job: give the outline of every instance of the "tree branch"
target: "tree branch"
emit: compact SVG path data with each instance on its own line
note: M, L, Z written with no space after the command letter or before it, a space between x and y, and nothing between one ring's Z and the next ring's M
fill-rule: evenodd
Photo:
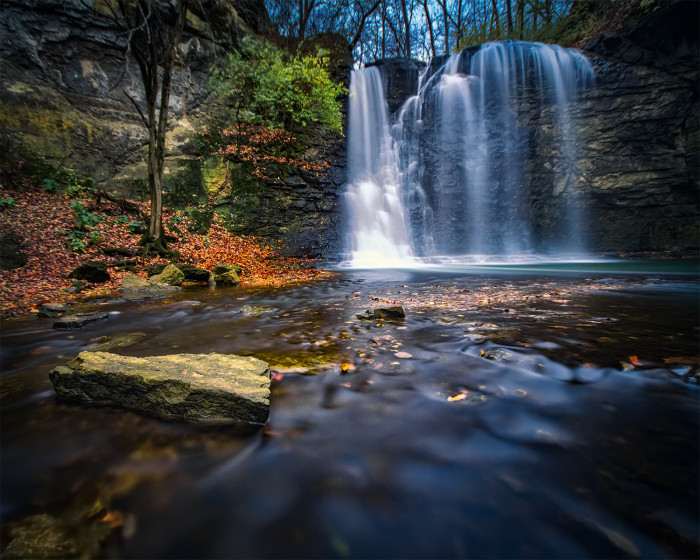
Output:
M125 90L122 90L125 96L129 99L136 109L140 116L143 123L146 127L147 128L149 127L149 123L145 116L133 97Z

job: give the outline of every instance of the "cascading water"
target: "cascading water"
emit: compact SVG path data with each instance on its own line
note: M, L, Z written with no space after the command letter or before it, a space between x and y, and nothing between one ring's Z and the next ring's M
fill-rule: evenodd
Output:
M351 267L393 266L454 259L485 261L543 254L584 254L585 246L575 142L569 113L578 91L593 84L593 70L587 59L578 51L538 43L496 42L450 56L441 66L431 64L419 78L418 95L409 98L395 115L391 129L380 71L375 68L353 71L350 100L348 214L350 228L348 252ZM534 160L551 171L549 185L534 185L531 171ZM543 129L555 142L545 162L538 142Z
M413 256L399 173L396 147L389 125L389 117L382 78L378 69L373 67L352 72L349 107L348 142L348 158L349 180L346 196L351 226L350 259L354 266L371 268L403 265Z

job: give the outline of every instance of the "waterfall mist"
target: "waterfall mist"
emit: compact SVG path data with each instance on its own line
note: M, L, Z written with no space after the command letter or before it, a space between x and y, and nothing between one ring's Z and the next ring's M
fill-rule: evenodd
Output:
M579 193L581 172L577 169L576 146L570 111L579 91L592 85L594 77L590 62L578 51L549 45L511 41L490 43L449 56L442 64L434 61L419 75L416 92L390 117L381 72L375 67L353 71L349 112L349 181L346 192L348 230L345 263L355 267L384 267L453 261L486 262L568 255L586 255L585 216ZM544 165L551 170L552 184L547 186L545 196L531 184L527 167L538 153L538 134L533 119L554 139L557 148Z

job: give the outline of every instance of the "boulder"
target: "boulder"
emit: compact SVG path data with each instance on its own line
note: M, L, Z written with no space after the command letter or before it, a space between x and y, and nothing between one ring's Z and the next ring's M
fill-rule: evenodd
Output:
M22 267L27 263L27 256L20 252L20 239L15 233L8 233L0 236L0 271L10 270Z
M185 279L185 275L175 265L169 264L164 268L162 272L149 278L149 281L153 284L165 284L173 286L180 286Z
M110 280L110 276L107 270L105 263L98 261L89 261L74 269L69 275L69 278L73 278L93 283L102 283Z
M127 273L123 278L121 282L121 290L124 292L136 291L140 291L149 288L151 284L148 279L143 278L131 273Z
M207 270L188 264L180 264L176 266L184 275L185 281L192 282L197 282L208 283L209 281L210 274Z
M199 282L208 283L209 281L210 274L207 270L188 264L177 264L175 265L184 275L184 281L193 282ZM147 273L150 277L161 274L165 269L169 265L162 263L150 265L147 269Z
M235 271L239 276L242 274L242 270L241 266L221 263L215 266L212 272L214 274L223 274L230 271Z
M49 376L60 400L93 405L121 407L165 419L220 424L260 424L265 422L269 414L270 372L267 363L251 357L212 353L208 354L182 354L148 357L128 357L105 352L81 352L76 359L51 371Z
M89 323L108 318L108 314L103 312L98 312L94 313L80 313L63 316L53 323L53 328L70 330L73 329L80 329Z
M210 284L214 284L220 287L229 287L238 286L240 283L239 275L241 271L240 267L234 265L220 264L215 267L210 276L209 280Z
M64 303L46 303L41 306L38 311L38 316L44 318L55 318L60 316L69 311L70 307Z
M124 275L121 284L121 291L124 293L155 294L157 295L170 293L180 291L181 287L167 285L162 283L158 284L152 281L155 276L150 279L143 278L131 273Z
M155 264L149 265L146 270L148 276L150 277L161 273L166 268L167 264L168 263L157 263Z

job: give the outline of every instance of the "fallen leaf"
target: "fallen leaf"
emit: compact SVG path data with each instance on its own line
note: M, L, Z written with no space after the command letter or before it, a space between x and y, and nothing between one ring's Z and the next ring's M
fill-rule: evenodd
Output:
M696 357L688 356L681 356L683 357L678 357L664 358L664 363L667 364L690 365L700 365L700 358Z
M634 365L635 366L643 366L643 365L639 360L637 356L636 355L634 356L629 356L628 358L630 363Z

